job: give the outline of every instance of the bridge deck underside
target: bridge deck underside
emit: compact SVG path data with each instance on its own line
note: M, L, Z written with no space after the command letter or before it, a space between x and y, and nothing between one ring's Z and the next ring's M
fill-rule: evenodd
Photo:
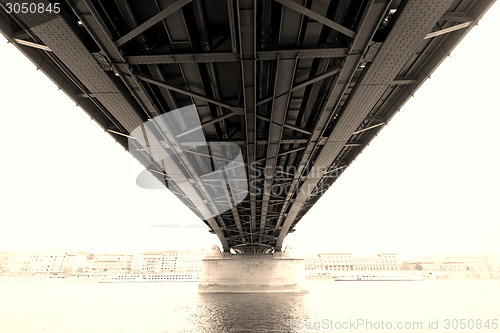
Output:
M176 139L196 140L192 131L177 118L177 133L162 133L145 143L130 138L132 131L148 120L186 106L195 105L206 143L237 144L241 149L249 187L245 199L224 212L208 217L200 213L199 202L211 209L216 203L206 195L228 186L225 182L208 184L197 181L197 175L209 173L216 161L200 153L182 155L176 162L184 167L175 170L186 180L181 187L171 183L169 188L205 222L211 231L219 236L224 249L244 253L270 252L281 249L285 237L328 188L352 162L489 8L493 1L453 0L416 0L412 1L368 0L337 1L319 0L114 0L66 0L62 5L61 15L55 17L25 14L0 14L0 31L73 99L114 138L128 149L162 181L173 166L152 161L150 151L168 142L174 151L182 149ZM227 190L229 203L235 203L232 190Z

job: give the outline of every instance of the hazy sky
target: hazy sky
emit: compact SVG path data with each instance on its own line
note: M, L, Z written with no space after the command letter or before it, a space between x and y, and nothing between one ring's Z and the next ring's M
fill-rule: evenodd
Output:
M500 48L497 35L500 30L500 7L495 5L441 66L300 222L296 232L284 241L305 252L322 252L335 251L361 253L380 251L396 251L402 258L435 253L500 252L500 129L499 85L500 69L497 63ZM0 166L0 250L54 248L73 250L128 252L165 249L204 248L219 242L195 215L167 190L146 190L135 185L135 178L144 169L137 162L19 52L0 37L0 98L2 155Z

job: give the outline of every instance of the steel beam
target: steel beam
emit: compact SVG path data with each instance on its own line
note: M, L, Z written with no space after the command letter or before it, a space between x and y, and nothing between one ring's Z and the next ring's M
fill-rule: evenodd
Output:
M264 104L270 101L274 98L277 98L289 93L303 88L309 85L319 81L336 74L340 72L341 68L335 68L330 70L329 70L321 74L316 75L302 82L295 85L288 91L281 94L277 96L271 96L264 99L258 102L257 101L257 106Z
M238 51L237 38L236 25L234 11L234 0L227 0L228 14L229 26L231 41L231 46L233 54L234 54Z
M143 55L129 56L125 58L133 65L156 64L193 63L229 62L239 61L239 54L230 52L211 52L209 53L190 53L184 54L180 53L176 54Z
M349 48L317 48L315 49L293 49L269 51L261 51L256 53L256 58L259 60L277 60L278 58L282 60L288 60L297 58L302 59L329 58L346 57Z
M264 169L264 179L262 205L261 209L260 230L263 231L266 227L269 204L269 200L271 193L275 175L275 171L280 148L280 141L283 134L284 125L286 121L288 107L296 70L298 59L293 60L287 60L277 61L272 100L271 117L269 125L268 138L268 143L266 151L266 166Z
M296 131L307 135L311 135L311 132L308 131L293 125L284 123L283 126L289 129L295 130ZM272 122L272 120L268 118L263 116L257 115L256 117L259 119L264 120L270 122Z
M52 52L52 50L48 47L44 45L27 41L21 39L15 38L13 38L13 41L18 44L27 46L39 49L45 51Z
M416 79L413 77L396 77L392 82L392 84L397 85L405 85L412 84L416 82Z
M141 80L173 91L198 99L217 105L221 106L230 110L237 112L242 112L243 110L242 108L219 101L204 95L199 94L185 89L180 88L170 84L155 79L146 75L140 74L135 74L136 77Z
M250 218L250 232L256 231L256 214L257 216L256 199L257 195L255 181L257 180L257 176L255 168L257 139L256 102L256 38L257 5L256 0L241 0L237 2L237 8L239 28L239 32L241 63L241 70L243 97L244 101L245 123L246 158L249 184L249 194L251 215ZM256 241L251 237L250 244Z
M290 91L295 91L302 88L331 76L337 74L341 71L341 67L339 67L332 69L328 70L325 72L314 76L309 79L298 84L293 86L292 90Z
M176 139L186 135L196 131L207 126L221 121L236 115L241 115L244 113L240 112L229 112L224 115L220 116L208 121L201 123L201 125L197 127L191 128L181 133L176 135Z
M469 21L467 22L456 25L427 34L424 39L427 39L435 37L452 32L458 30L465 28L471 25L473 21Z
M300 151L305 149L306 147L307 149L307 145L303 145L301 146L300 146L283 151L278 154L278 156L281 156L293 153L294 152Z
M375 128L385 125L385 122L381 122L383 123L376 124L365 128L363 128L352 133L353 135L361 133L369 130Z
M164 54L142 55L126 56L127 61L132 65L150 65L171 64L176 63L180 64L187 63L200 63L233 62L240 61L241 57L240 52L209 52L205 53L180 53ZM278 58L282 60L288 60L297 58L302 59L331 58L346 57L348 48L317 48L315 49L293 49L266 51L256 52L252 59L263 61L277 60Z
M441 18L441 20L453 21L458 22L468 22L472 20L472 19L468 12L446 12Z
M155 15L145 22L135 28L117 40L115 44L119 47L161 21L182 8L184 6L193 0L178 0L173 4L163 10L159 13Z
M337 31L349 37L354 38L356 37L356 33L331 20L304 7L291 0L274 0L281 4L299 13L325 25L332 29Z

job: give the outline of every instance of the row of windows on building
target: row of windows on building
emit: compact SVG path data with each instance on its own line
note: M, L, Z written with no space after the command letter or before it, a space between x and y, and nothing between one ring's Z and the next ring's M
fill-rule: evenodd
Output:
M27 274L47 273L52 274L64 273L69 274L102 273L108 272L123 273L135 272L133 273L174 272L180 271L187 272L197 272L201 271L201 260L207 251L166 251L164 252L148 252L134 255L124 254L89 254L84 252L76 253L51 253L45 254L20 252L0 253L0 273Z
M349 270L364 271L385 271L389 270L392 271L399 270L399 264L395 254L389 253L384 253L367 256L362 256L350 254L342 254L335 253L331 254L321 254L311 257L305 259L305 269L310 271L315 270L347 271Z

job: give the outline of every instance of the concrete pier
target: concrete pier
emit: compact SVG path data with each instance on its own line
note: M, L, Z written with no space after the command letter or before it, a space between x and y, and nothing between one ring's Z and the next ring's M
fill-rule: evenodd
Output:
M280 252L273 254L242 254L220 253L212 253L206 256L202 261L203 268L199 285L199 293L270 293L274 292L285 293L302 293L307 292L304 265L304 260L300 258L290 256Z

